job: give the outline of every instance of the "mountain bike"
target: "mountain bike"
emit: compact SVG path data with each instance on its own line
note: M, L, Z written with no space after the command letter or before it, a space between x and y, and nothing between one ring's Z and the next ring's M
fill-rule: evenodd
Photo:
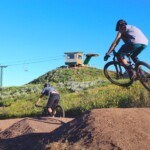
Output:
M48 112L48 110L47 106L35 105L35 110L38 111L37 108L42 108L42 111L41 116L57 117L65 117L65 112L62 106L59 104L55 105L55 103L52 107L52 112L55 112L53 115Z
M126 57L127 60L129 65L132 66L132 70L126 67L120 62L117 59L117 54L115 50L113 52L113 60L105 64L104 69L104 74L107 79L112 83L119 86L127 87L131 85L134 81L139 80L144 87L149 91L150 91L150 66L148 63L141 61L136 62L138 63L134 63L131 58L131 56L129 53ZM135 75L134 76L131 76L131 71L133 71Z

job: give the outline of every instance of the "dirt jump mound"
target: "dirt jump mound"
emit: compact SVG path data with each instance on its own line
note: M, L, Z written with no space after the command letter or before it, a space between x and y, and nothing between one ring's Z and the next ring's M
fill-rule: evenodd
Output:
M14 149L24 150L29 149L34 150L42 150L47 149L56 150L67 150L71 149L76 150L96 150L100 149L105 150L150 150L150 108L136 108L126 109L110 108L108 109L96 109L86 112L81 116L77 118L73 119L69 121L63 122L63 120L59 121L55 118L51 118L47 127L45 128L45 124L40 121L40 132L36 132L38 127L37 124L25 119L14 124L10 127L1 132L0 133L1 140L0 141L0 149ZM52 129L52 125L54 129L49 132L45 132L44 129L49 128ZM57 125L56 129L53 125Z
M94 110L87 112L81 117L74 120L54 131L54 135L53 139L58 142L54 145L50 146L55 149L55 147L61 149L62 143L66 146L64 147L72 148L77 150L81 149L96 150L100 149L105 150L113 150L111 149L120 150L139 150L137 149L146 150L150 150L150 109L94 109Z

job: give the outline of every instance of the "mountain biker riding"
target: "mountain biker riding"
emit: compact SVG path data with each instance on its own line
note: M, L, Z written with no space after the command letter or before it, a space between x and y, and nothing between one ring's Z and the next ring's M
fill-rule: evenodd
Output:
M50 113L52 117L55 113L56 113L54 109L57 104L59 103L60 97L59 92L51 86L50 85L49 83L45 83L44 86L43 90L42 90L41 94L37 100L35 106L38 106L39 102L40 102L42 97L44 96L48 96L47 108L49 113L49 115Z
M109 55L115 48L118 44L120 40L121 39L122 39L124 43L118 51L117 54L118 61L122 63L125 67L130 68L129 64L128 64L126 59L125 58L126 55L129 54L130 54L132 59L134 62L135 63L139 60L137 56L142 52L142 50L146 48L148 44L148 40L147 38L140 29L132 25L128 25L126 21L121 19L121 20L118 21L116 25L116 31L118 31L117 35L115 39L111 45L108 51L105 55L104 57L104 61L107 61L110 56Z

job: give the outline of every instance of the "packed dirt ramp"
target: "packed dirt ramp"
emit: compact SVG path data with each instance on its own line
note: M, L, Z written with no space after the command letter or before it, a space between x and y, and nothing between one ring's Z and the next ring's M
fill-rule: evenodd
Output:
M35 150L51 149L54 150L71 150L69 149L78 150L124 150L150 150L150 108L140 108L118 109L110 108L108 109L96 109L86 112L81 116L77 118L64 121L56 118L45 118L44 122L40 120L33 121L33 120L28 118L19 121L12 125L8 128L0 132L1 141L0 139L0 149L4 150L8 149L15 150L17 149L22 150ZM49 121L49 124L44 123Z

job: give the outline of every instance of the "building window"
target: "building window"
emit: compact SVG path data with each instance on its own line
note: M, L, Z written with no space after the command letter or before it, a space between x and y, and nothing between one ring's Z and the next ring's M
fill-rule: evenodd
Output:
M67 57L67 59L74 59L74 54L68 54Z
M82 56L80 55L78 55L78 59L81 59L82 61Z

